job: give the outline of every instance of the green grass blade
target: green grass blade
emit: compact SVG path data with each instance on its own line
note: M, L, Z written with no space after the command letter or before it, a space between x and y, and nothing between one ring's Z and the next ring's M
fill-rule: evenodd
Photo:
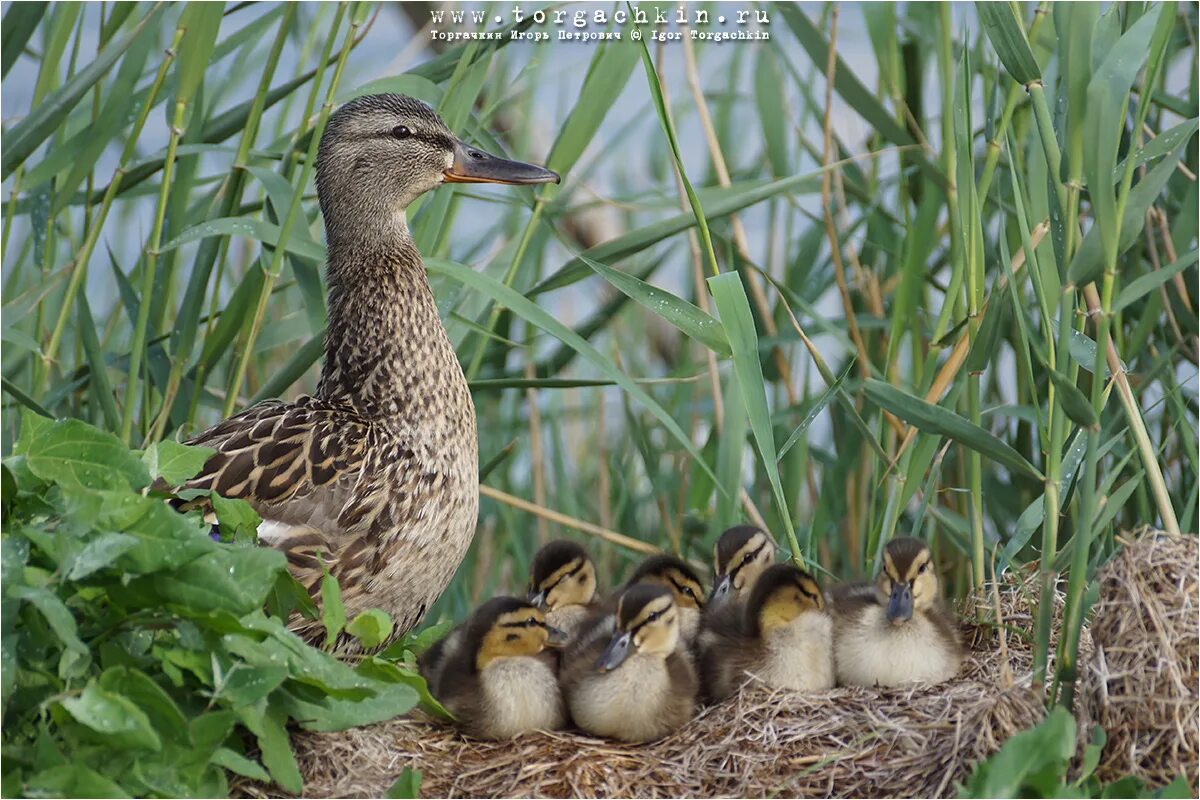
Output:
M1041 72L1030 46L1021 21L1013 4L1002 1L997 1L975 2L975 9L991 43L1005 68L1016 82L1024 85L1041 78Z

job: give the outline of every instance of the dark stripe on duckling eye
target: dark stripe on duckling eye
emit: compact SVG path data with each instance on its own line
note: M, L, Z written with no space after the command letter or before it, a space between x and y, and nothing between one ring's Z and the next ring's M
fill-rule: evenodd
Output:
M802 585L798 585L798 589L802 592L801 593L807 597L815 603L819 605L820 603L820 599L819 595L815 594Z
M738 565L733 571L735 572L748 565L751 561L755 559L765 546L765 544L760 544L757 548L745 555Z

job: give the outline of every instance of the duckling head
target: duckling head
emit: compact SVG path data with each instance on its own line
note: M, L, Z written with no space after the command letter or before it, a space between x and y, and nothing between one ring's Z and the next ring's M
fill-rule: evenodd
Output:
M560 181L557 174L541 167L493 156L458 139L430 106L412 97L391 93L360 96L339 107L329 118L319 146L316 170L317 194L331 240L353 231L363 233L362 226L397 223L403 228L404 210L420 195L446 182L534 184Z
M642 653L665 659L676 650L679 640L678 610L671 591L664 586L640 583L625 589L619 597L616 615L616 629L608 645L595 664L600 672L615 670L632 654Z
M597 578L594 563L582 546L569 540L555 540L542 547L535 556L531 565L528 598L530 603L551 611L572 605L586 605L594 599L597 589Z
M720 603L731 597L737 598L754 586L757 579L774 561L775 545L770 536L761 529L751 525L740 525L727 529L714 544L714 586L709 599L709 603Z
M877 591L885 608L886 617L894 626L903 624L911 619L915 611L921 611L932 606L936 600L939 589L930 551L925 543L913 537L897 537L888 542L883 553L883 567L877 579Z
M477 670L482 670L497 659L536 655L549 646L558 646L564 643L566 638L563 632L547 624L543 612L535 606L525 601L511 597L498 597L484 603L473 613L468 623L466 644L475 654L474 665Z
M663 554L648 557L637 567L625 584L626 590L640 583L664 587L672 593L676 605L682 609L691 609L698 612L704 608L704 589L694 570L685 562L673 556Z
M778 564L765 569L753 586L746 607L751 628L764 635L789 624L806 612L823 612L825 608L824 598L819 585L813 576L791 564Z

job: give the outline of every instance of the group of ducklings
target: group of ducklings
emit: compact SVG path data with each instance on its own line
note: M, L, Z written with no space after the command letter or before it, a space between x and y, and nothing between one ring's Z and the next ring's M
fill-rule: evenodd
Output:
M894 538L885 546L881 571L873 583L838 585L824 593L813 576L789 563L775 563L775 545L767 533L750 525L725 530L714 547L713 589L706 602L699 578L686 561L660 554L644 560L620 589L601 598L594 561L579 544L563 540L548 543L533 558L527 598L497 597L482 604L460 625L422 655L418 663L431 691L469 733L483 738L508 739L527 731L561 729L571 721L586 733L631 742L652 741L680 727L693 716L697 702L720 702L752 678L774 688L817 692L837 685L890 686L913 682L939 683L956 675L963 657L954 619L940 605L938 581L929 548L916 538Z

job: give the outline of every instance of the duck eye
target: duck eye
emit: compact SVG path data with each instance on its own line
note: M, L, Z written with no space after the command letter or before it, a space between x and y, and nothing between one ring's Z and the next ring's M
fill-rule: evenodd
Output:
M918 574L922 574L926 572L929 562L923 562L918 569Z
M392 130L392 136L396 139L407 139L412 135L410 129L404 125L397 125Z

